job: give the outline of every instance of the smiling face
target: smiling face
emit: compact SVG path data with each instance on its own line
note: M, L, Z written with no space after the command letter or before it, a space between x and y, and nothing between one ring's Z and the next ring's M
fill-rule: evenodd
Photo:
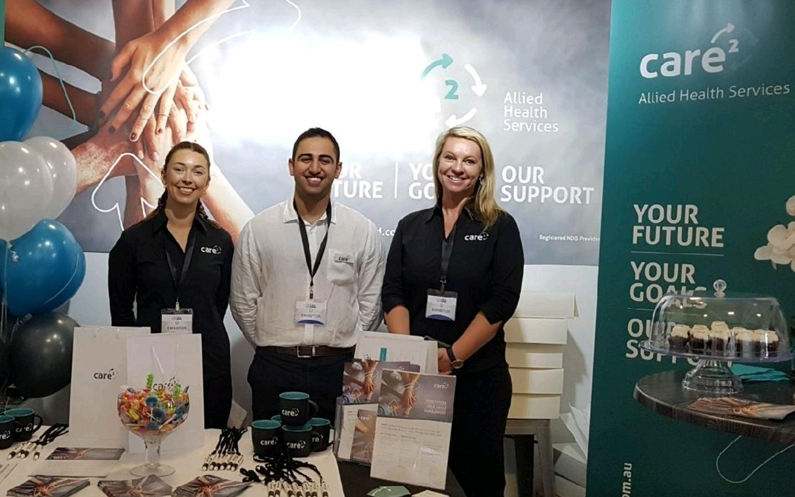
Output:
M459 199L474 195L478 180L482 175L482 154L479 145L473 141L458 137L448 137L445 142L438 159L437 175L442 188L443 196L448 198Z
M296 192L300 197L308 199L319 199L330 196L333 180L339 176L342 165L336 156L334 144L330 139L322 137L311 137L301 140L297 147L293 158L289 160L289 166L290 174L295 178Z
M209 164L206 158L201 153L188 149L182 149L173 153L163 171L163 179L168 195L169 202L174 202L185 205L195 205L206 191L209 185Z

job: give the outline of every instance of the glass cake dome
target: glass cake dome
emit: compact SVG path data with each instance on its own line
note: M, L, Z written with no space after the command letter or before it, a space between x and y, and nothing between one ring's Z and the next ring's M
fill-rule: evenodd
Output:
M690 372L683 383L685 388L723 394L740 392L742 388L739 378L733 375L725 362L757 363L786 361L793 358L788 327L777 299L769 296L726 292L726 284L722 279L714 283L714 295L707 292L696 292L692 295L667 294L659 301L653 313L650 339L641 344L642 348L656 353L696 358L700 360L696 369Z

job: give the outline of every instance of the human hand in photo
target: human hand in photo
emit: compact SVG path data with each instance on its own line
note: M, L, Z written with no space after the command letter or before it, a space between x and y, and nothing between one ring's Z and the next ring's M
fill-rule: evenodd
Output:
M116 86L100 108L100 118L102 123L110 122L110 131L114 132L120 129L133 115L137 108L141 107L130 131L130 140L134 141L138 139L155 112L170 115L170 111L163 112L173 101L180 75L185 65L185 58L188 48L181 40L169 46L172 40L161 30L155 30L127 43L112 61L111 68L111 82L115 82ZM144 83L149 90L144 89Z

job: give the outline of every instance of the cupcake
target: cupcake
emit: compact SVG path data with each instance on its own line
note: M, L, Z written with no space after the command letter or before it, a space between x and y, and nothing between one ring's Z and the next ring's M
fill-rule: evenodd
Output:
M713 328L709 331L708 352L719 357L725 355L728 348L731 335L731 333L724 323L724 327Z
M727 324L723 321L713 321L710 326L711 330L725 329L728 330L729 328Z
M766 357L770 355L775 355L778 349L779 340L778 336L775 332L766 330L758 329L753 332L755 353L760 357Z
M736 355L739 357L751 357L755 356L755 346L754 333L746 328L740 327L736 327L734 330L735 345Z
M668 338L670 350L674 352L687 352L687 344L689 340L690 327L682 324L676 324Z
M691 330L689 342L690 352L697 354L701 354L705 353L709 339L709 329L704 325L694 325Z

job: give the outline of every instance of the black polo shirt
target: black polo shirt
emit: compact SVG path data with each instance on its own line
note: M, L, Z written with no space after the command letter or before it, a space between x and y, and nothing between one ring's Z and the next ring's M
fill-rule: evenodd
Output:
M109 255L108 283L112 326L149 326L153 333L161 333L161 309L175 307L177 291L166 257L167 250L176 268L178 282L181 276L185 253L167 228L167 218L162 209L158 214L125 230ZM202 338L204 380L230 375L230 344L223 320L229 301L231 270L234 247L229 233L196 216L191 231L191 236L195 236L194 249L179 298L181 308L191 308L193 312L193 332L201 334ZM137 317L133 310L133 301L137 303Z
M388 312L401 303L408 309L410 317L410 334L421 336L429 336L451 345L461 336L478 313L482 312L490 323L504 322L511 317L517 305L521 289L524 264L522 243L516 222L509 214L503 213L492 227L485 232L481 223L472 218L467 209L463 210L452 235L454 239L445 290L458 292L456 319L452 322L425 318L428 289L440 289L442 246L444 238L444 222L441 207L437 206L408 215L399 222L389 251L382 293L384 311ZM482 371L505 362L504 330L502 324L496 336L465 362L464 370L472 372Z

